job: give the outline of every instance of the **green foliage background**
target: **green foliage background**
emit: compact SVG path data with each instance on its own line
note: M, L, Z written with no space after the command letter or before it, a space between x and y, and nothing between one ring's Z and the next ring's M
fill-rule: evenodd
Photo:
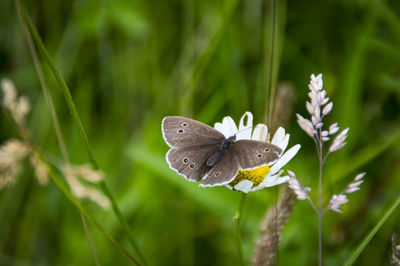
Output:
M106 173L106 180L131 228L135 239L150 265L237 265L232 219L241 195L224 188L200 188L169 169L164 157L168 148L162 138L160 124L165 115L184 115L211 125L230 114L237 122L245 110L253 111L256 123L263 122L267 110L271 33L271 1L230 0L98 1L26 1L27 8L49 52L69 87L100 168ZM288 124L283 125L291 135L290 146L300 142L302 149L286 168L293 170L304 184L313 188L312 196L316 199L318 164L312 140L296 125L295 112L306 116L307 85L311 73L323 73L324 86L334 103L334 109L325 124L338 122L341 128L350 127L347 147L329 157L324 177L324 201L328 201L332 193L339 193L358 172L367 172L361 191L351 195L341 214L329 213L324 217L324 265L341 265L349 258L360 242L399 195L400 181L400 2L395 0L321 1L278 1L278 48L275 53L278 81L288 81L293 84L296 98ZM17 185L0 191L0 265L94 265L79 212L53 183L45 187L38 185L28 164ZM49 115L12 0L0 1L0 78L9 77L15 82L20 93L29 96L33 107L29 117L29 127L36 143L44 149L61 157ZM282 235L279 260L280 265L315 265L317 261L317 218L309 204L301 201L297 205ZM248 194L243 223L243 240L246 259L250 262L262 218L268 207L277 201L279 187ZM72 162L76 164L88 162L87 154L64 101L62 93L47 66L43 63L48 84L55 104ZM356 260L356 265L388 265L392 231L400 233L400 211L396 210ZM105 265L123 265L131 262L89 222L101 263ZM113 214L85 201L84 205L127 250L134 254L121 227ZM0 143L18 135L11 121L1 114Z

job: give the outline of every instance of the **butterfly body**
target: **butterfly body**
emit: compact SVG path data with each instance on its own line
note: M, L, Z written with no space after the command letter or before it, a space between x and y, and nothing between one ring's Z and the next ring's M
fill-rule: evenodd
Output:
M240 169L252 169L275 162L279 157L282 151L279 147L269 143L253 140L237 140L235 135L226 138L222 133L209 126L194 120L177 116L171 116L163 118L162 125L162 130L163 136L167 144L171 147L166 156L167 161L170 167L189 180L194 181L199 181L203 180L201 186L209 186L226 184L232 181L236 176Z
M230 147L235 141L236 137L234 136L224 139L220 146L219 150L215 151L207 160L206 165L211 167L215 165L219 162L226 152L228 152Z

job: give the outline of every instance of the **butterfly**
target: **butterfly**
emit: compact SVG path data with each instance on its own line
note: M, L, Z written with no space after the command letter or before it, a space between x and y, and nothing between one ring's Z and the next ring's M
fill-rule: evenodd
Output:
M266 142L254 140L236 140L236 134L227 138L217 130L205 124L188 118L177 116L167 116L162 121L162 131L163 137L166 142L171 148L166 155L166 159L171 169L182 175L187 179L191 181L202 181L201 186L212 186L228 184L234 180L238 173L239 169L244 170L248 170L260 167L266 165L270 165L278 160L283 151L277 146Z

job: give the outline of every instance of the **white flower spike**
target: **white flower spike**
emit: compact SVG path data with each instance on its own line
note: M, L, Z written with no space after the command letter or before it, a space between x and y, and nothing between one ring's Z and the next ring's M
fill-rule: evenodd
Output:
M327 115L332 111L333 107L333 102L328 103L329 99L326 96L326 92L323 87L322 73L316 76L312 73L309 85L310 93L309 91L308 95L311 101L306 101L306 108L311 116L311 120L305 118L299 114L297 114L297 121L299 125L308 135L314 139L319 146L331 139L328 135L332 135L338 132L339 130L337 123L335 123L329 126L329 130L323 130L322 128L324 124L322 120ZM345 141L349 127L340 133L333 141L329 149L329 153L335 152L345 146L346 142Z
M280 127L276 131L271 141L271 143L281 148L282 149L282 153L279 159L273 164L269 166L268 165L250 170L240 170L236 178L231 183L226 185L228 188L240 191L246 193L259 190L264 188L278 185L287 181L291 178L286 175L282 176L282 172L281 168L285 166L297 153L301 146L298 144L285 151L288 145L290 135L286 133L284 128ZM246 112L240 120L238 129L231 116L225 117L221 123L215 123L214 128L221 132L227 138L236 134L236 139L238 140L243 139L268 141L268 127L263 124L258 124L253 128L252 124L253 120L253 116L251 112Z
M327 209L329 210L329 209L336 212L342 212L340 208L341 206L342 205L348 202L346 195L342 194L338 194L340 195L333 195L330 201Z
M311 190L311 188L307 187L302 187L298 180L297 180L296 176L293 172L288 170L289 171L287 171L290 177L289 181L288 182L289 187L291 188L296 195L298 200L304 200L308 198L309 197L308 194Z
M360 185L364 182L362 179L365 175L367 173L359 173L354 179L339 195L333 195L331 199L327 208L327 210L331 210L337 212L341 212L340 207L344 204L348 202L348 200L346 194L354 193L355 192L359 190L360 190Z

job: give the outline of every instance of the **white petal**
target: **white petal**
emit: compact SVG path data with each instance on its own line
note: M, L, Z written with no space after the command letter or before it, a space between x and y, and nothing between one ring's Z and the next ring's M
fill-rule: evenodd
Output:
M287 147L289 141L290 135L291 134L286 134L285 136L277 146L281 148L282 150L283 153Z
M238 130L236 125L234 121L231 117L227 116L226 118L225 116L222 122L222 123L229 133L226 137L229 137L234 135L238 133Z
M244 192L244 193L248 193L252 187L253 186L253 182L249 180L243 180L237 184L234 188L236 190Z
M270 187L275 186L286 182L291 178L288 176L280 176L277 178L275 178L274 182L268 182L266 185L266 187Z
M285 130L281 127L279 127L276 131L271 142L273 144L278 146L278 144L282 142L282 141L285 136Z
M268 184L274 183L279 176L279 174L275 175L271 175L270 172L269 172L261 183L257 186L252 189L252 191L256 191L264 188L267 187Z
M266 177L261 184L251 189L252 193L254 191L260 190L266 187L270 187L278 185L284 183L291 178L288 176L284 176L282 177L278 175L271 175L273 176L267 175Z
M259 185L252 188L251 191L254 192L252 191L257 191L262 189L266 187L266 183L267 184L271 182L274 182L276 179L276 177L273 177L271 175L267 174L267 175L264 179ZM272 177L274 180L271 180Z
M255 128L253 132L252 139L253 140L265 141L267 140L268 132L268 127L266 125L262 124L258 124Z
M218 122L214 124L214 128L224 135L225 136L226 136L225 133L225 128L223 124Z
M217 122L216 124L215 122L214 128L220 132L227 138L228 138L232 136L238 132L237 128L232 118L228 116L226 117L224 117L222 123Z
M228 184L226 184L225 187L229 188L231 190L234 188Z
M285 165L294 157L300 148L301 146L299 143L291 148L281 156L277 162L270 168L270 174L273 175L275 174Z
M247 112L241 117L239 125L239 130L237 134L236 135L236 140L245 139L251 139L252 125L253 120L253 116L251 112ZM244 126L244 122L246 115L247 117L247 124L245 125Z
M260 190L266 187L267 186L264 186L261 182L261 184L257 186L252 188L250 191L252 192Z

